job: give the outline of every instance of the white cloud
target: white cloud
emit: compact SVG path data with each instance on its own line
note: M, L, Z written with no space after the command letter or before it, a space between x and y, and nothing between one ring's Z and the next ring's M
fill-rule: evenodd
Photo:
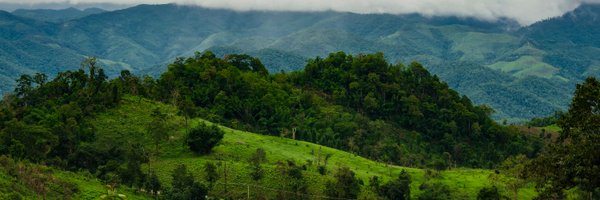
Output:
M359 13L389 13L393 14L416 13L434 16L445 16L449 15L465 17L474 17L487 20L493 20L504 17L516 20L523 25L527 25L540 20L561 15L574 9L582 3L600 3L600 0L273 0L269 1L263 0L25 0L0 0L0 2L9 3L31 4L50 3L65 3L69 4L96 3L133 4L151 4L174 3L190 5L197 5L214 8L226 8L238 10L274 10L297 11L317 11L328 10L343 11Z

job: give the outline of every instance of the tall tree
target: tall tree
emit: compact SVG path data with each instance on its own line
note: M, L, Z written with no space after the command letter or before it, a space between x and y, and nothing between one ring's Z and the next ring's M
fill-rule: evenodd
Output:
M249 160L251 170L250 174L253 180L257 181L261 179L263 177L264 171L261 165L264 162L266 162L266 154L263 148L258 148L254 154L253 154Z
M409 200L410 198L410 190L411 178L409 174L404 170L402 170L397 179L392 180L385 184L380 187L379 194L384 197L391 200L393 199L396 200Z
M560 198L564 197L564 191L576 187L584 191L588 192L590 199L598 198L600 194L597 194L600 189L600 150L600 101L600 83L596 78L590 77L585 80L582 84L578 84L571 104L568 112L562 115L558 121L558 126L562 129L559 139L554 143L547 146L544 152L527 166L527 171L529 176L533 177L537 184L536 188L540 192L537 198L542 199Z
M204 167L205 177L206 181L208 181L210 185L209 184L209 188L212 188L214 184L219 178L219 174L217 170L217 168L215 164L211 162L207 162Z
M167 140L169 137L169 133L170 129L168 119L166 114L162 113L157 107L151 114L152 120L147 124L146 129L146 130L152 138L153 141L155 146L155 153L159 155L159 145L160 145L162 141Z
M336 181L328 181L325 187L329 189L325 192L329 196L340 198L346 198L353 199L357 198L360 192L360 187L358 179L355 177L355 173L347 167L340 167L337 171L334 176Z

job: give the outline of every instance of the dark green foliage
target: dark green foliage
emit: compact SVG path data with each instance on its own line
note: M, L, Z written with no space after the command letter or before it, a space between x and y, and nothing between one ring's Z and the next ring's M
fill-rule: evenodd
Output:
M302 195L308 193L308 183L302 178L304 177L302 172L303 170L302 166L296 165L294 161L290 160L285 161L277 161L277 169L281 174L285 180L281 185L281 189L287 191L293 191L295 194L290 194L286 192L279 192L276 199L306 199L306 196Z
M536 116L550 115L557 109L566 108L571 84L587 75L598 76L596 68L598 49L598 31L594 14L598 12L598 5L584 5L571 13L523 28L508 19L492 22L452 17L426 17L418 15L393 15L379 14L367 15L333 12L242 12L175 5L142 5L59 23L45 23L4 13L3 33L0 38L4 50L0 57L2 91L8 91L14 87L13 79L23 72L38 71L54 76L63 65L75 69L81 55L97 55L110 64L106 73L113 78L123 69L131 69L135 73L157 75L165 69L156 63L168 63L178 55L184 55L200 46L216 51L219 56L235 53L244 53L259 57L271 72L288 71L301 69L307 59L316 55L325 56L332 48L352 53L384 51L390 61L403 60L415 60L426 63L428 67L456 89L480 103L491 104L497 111L498 117L527 119ZM560 69L557 76L548 79L534 77L521 77L528 82L522 82L511 76L513 72L504 73L488 69L486 65L506 61L512 61L523 56L544 57L539 60ZM475 70L467 70L448 64L455 62L466 63L461 65L476 65ZM116 20L121 24L119 31L108 31ZM59 13L70 15L73 11L69 9ZM471 51L461 47L476 47ZM56 20L50 16L42 20ZM549 91L554 91L552 95L544 95ZM270 19L267 24L264 19Z
M128 148L126 155L126 165L120 169L119 177L120 177L122 183L128 184L130 186L136 185L137 186L142 187L144 182L146 182L146 174L143 173L141 169L141 165L149 161L149 156L145 154L143 146L139 144L135 144Z
M173 179L171 188L165 194L165 198L175 200L196 200L205 199L208 191L206 187L193 179L195 178L187 170L185 165L181 164L173 171L172 176Z
M217 168L215 164L211 162L207 162L204 167L204 171L206 175L205 178L206 181L210 183L210 187L211 189L214 184L219 178L219 174L217 170Z
M449 188L448 186L440 183L435 183L431 184L427 184L422 190L424 191L418 196L417 200L442 200L453 199Z
M59 179L53 175L54 170L48 167L36 165L26 162L15 160L3 155L0 158L0 173L4 180L5 181L6 176L13 178L14 182L8 182L9 186L4 183L0 189L0 199L23 199L22 193L24 195L31 191L37 198L54 199L68 199L73 197L79 190L76 184Z
M319 173L319 174L324 175L328 174L327 173L327 169L326 166L318 166L317 169Z
M392 180L380 186L378 192L379 194L387 199L394 200L409 200L411 196L410 195L410 185L412 181L410 175L404 170L402 170L397 179Z
M480 190L477 196L477 200L500 200L501 198L501 196L498 190L495 186L491 186L493 187L485 187Z
M158 177L155 172L151 172L146 181L144 184L144 188L149 192L154 195L157 195L160 190L161 192L162 186Z
M369 179L369 185L373 191L377 193L380 189L381 183L380 177L376 176L374 176Z
M568 112L560 116L558 122L558 126L562 129L559 139L546 147L545 151L538 157L534 159L526 168L526 175L534 180L537 184L536 189L540 192L537 198L542 199L560 198L564 197L564 191L576 187L588 193L592 196L597 195L600 185L600 170L597 169L600 164L600 144L597 142L600 141L600 82L595 78L589 77L582 83L577 85L576 91Z
M214 125L209 126L203 123L198 126L191 129L186 138L185 137L185 142L192 151L198 154L207 154L211 152L212 148L216 146L224 136L224 132L218 126Z
M550 126L548 125L556 124L558 120L563 113L559 112L556 112L554 115L546 117L540 118L534 118L530 120L527 124L528 126L541 127Z
M155 109L151 115L152 116L152 120L147 124L146 130L154 142L155 146L155 152L158 156L159 152L159 146L161 142L168 139L171 128L166 114L162 113L159 109Z
M261 165L264 162L266 162L266 154L264 150L265 149L260 148L259 147L249 160L251 170L250 175L252 179L256 181L260 180L263 176L264 172L264 170Z
M325 188L327 188L326 192L327 196L341 198L356 199L360 193L360 189L359 180L355 176L354 172L347 167L340 167L334 175L336 181L329 181L325 184Z
M431 165L442 170L451 164L476 167L489 167L515 153L534 154L537 150L532 139L495 123L489 116L493 111L488 106L474 106L467 97L459 95L417 63L408 66L388 64L382 54L350 56L342 52L330 54L327 58L310 59L304 71L287 74L266 75L259 71L252 70L251 59L244 55L231 55L221 60L209 51L186 59L177 59L161 77L158 81L159 99L169 103L176 99L184 99L191 114L222 123L238 129L305 140L353 152L371 158L402 165L416 166Z
M89 124L88 119L97 113L118 105L123 94L130 93L141 94L137 91L143 90L138 78L124 71L121 78L109 81L95 58L88 58L82 64L81 70L61 72L50 81L45 74L23 75L18 81L19 87L15 89L15 94L9 94L4 97L0 106L0 154L9 155L15 159L32 161L74 171L87 170L107 183L141 187L147 180L147 176L141 170L141 165L149 160L142 145L136 144L126 144L122 141L117 140L101 145L95 145L95 127Z
M268 73L267 69L265 67L261 62L259 59L250 56L245 54L240 55L238 54L232 54L230 55L226 55L224 58L225 61L241 70L242 71L250 71L263 75L267 75Z
M38 73L34 76L24 75L18 80L19 85L15 90L15 95L8 95L4 97L1 109L4 117L0 124L0 135L1 141L0 153L11 155L15 158L26 159L34 161L42 161L51 158L59 165L65 167L65 163L71 167L84 167L94 168L99 165L88 162L83 166L76 163L83 163L78 160L77 153L82 151L81 143L94 140L93 127L85 122L84 118L96 112L115 105L114 96L120 94L114 94L102 69L97 64L95 58L90 58L81 64L88 73L81 69L77 71L68 71L60 73L51 81L46 81L46 75ZM37 148L27 148L33 146Z

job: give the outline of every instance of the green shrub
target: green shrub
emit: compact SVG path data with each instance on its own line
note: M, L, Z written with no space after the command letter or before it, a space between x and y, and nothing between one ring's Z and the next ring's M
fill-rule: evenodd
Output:
M485 187L480 190L477 196L477 200L497 200L501 199L498 189L494 186L490 187Z
M387 199L400 200L406 200L410 199L410 190L411 178L409 174L404 170L402 170L397 179L393 180L392 180L381 186L380 186L379 190L379 194Z
M434 183L432 184L424 184L419 188L424 191L421 194L418 198L418 200L439 200L452 199L451 193L449 187L446 185L439 183Z
M197 127L193 128L188 134L185 140L186 143L192 151L198 154L209 154L213 147L214 147L223 139L224 133L219 127L215 125L209 126L203 123Z

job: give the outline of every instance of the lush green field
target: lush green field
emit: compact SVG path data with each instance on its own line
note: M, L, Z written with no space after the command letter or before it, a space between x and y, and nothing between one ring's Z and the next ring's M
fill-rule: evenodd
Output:
M176 107L136 97L125 97L122 104L118 107L97 116L93 121L97 128L98 146L108 141L123 142L142 142L149 152L154 152L155 147L144 129L151 119L152 110L158 109L170 116L169 121L174 127L169 140L160 145L159 155L152 156L149 163L144 166L145 171L154 171L158 174L163 186L169 186L171 181L171 173L178 164L185 164L198 180L204 180L203 167L207 161L217 164L221 177L212 192L213 195L245 198L249 189L252 196L257 195L271 197L278 192L285 191L284 187L287 182L277 169L277 162L291 160L300 166L305 165L306 169L303 173L304 179L307 183L309 193L313 195L324 195L324 183L328 180L333 180L332 174L338 167L346 166L355 172L357 176L363 183L361 197L367 198L373 195L368 186L370 177L377 176L383 178L384 182L397 176L401 170L406 170L412 176L411 195L416 198L421 192L418 187L426 181L435 182L441 182L449 186L453 192L454 197L458 199L474 199L477 193L482 187L494 184L488 177L494 171L478 169L454 169L437 172L432 170L426 179L426 170L420 169L388 165L374 161L349 153L311 143L274 136L268 136L221 127L226 133L220 145L216 147L210 155L202 156L197 156L190 152L183 144L183 137L186 131L184 118L176 115ZM266 170L265 178L257 182L253 181L249 175L249 165L247 161L250 156L258 148L263 148L266 152L268 162L262 165ZM323 165L326 155L330 155L326 165L328 173L324 175L320 175L317 170L317 157ZM531 186L520 191L520 199L531 199L535 194ZM228 173L228 192L225 193L223 170L226 164ZM211 123L200 119L192 119L189 124L191 128L200 123Z
M27 164L31 168L43 169L41 173L30 177L38 178L43 177L47 178L42 182L48 187L46 198L49 199L64 199L66 194L59 192L64 186L57 183L65 183L76 188L75 193L70 197L73 199L99 199L108 193L108 187L98 179L91 174L83 172L76 173L72 172L64 171L33 164ZM27 178L16 178L8 174L6 168L0 165L0 199L14 199L14 193L19 194L25 199L41 199L43 196L36 192L30 184L31 179ZM119 186L114 191L115 194L123 194L128 199L134 200L141 199L148 199L151 197L127 187Z

